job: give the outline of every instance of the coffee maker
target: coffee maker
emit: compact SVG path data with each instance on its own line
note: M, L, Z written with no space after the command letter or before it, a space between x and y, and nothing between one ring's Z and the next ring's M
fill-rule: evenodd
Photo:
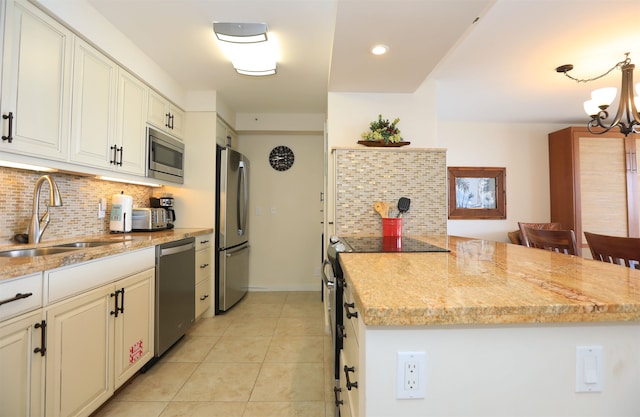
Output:
M174 203L174 199L171 197L150 197L150 208L163 208L167 213L167 228L170 229L174 227L174 223L176 219L175 210L173 209Z

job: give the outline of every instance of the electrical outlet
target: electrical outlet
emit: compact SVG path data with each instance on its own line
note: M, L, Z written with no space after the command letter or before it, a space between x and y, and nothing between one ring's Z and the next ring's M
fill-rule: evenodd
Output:
M397 369L397 399L410 399L425 398L426 392L426 352L398 352Z

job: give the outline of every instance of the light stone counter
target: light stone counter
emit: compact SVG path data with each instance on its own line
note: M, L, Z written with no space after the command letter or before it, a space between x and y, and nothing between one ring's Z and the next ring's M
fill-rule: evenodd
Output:
M78 263L140 249L186 238L212 233L214 229L202 229L196 228L190 229L184 228L150 232L136 232L120 234L108 234L77 237L70 239L46 241L36 245L0 245L0 251L29 248L54 246L65 243L97 241L113 241L113 244L79 249L71 251L43 256L29 257L0 257L0 281L2 280Z
M640 321L640 271L610 264L506 243L455 237L414 237L441 246L449 245L450 253L340 253L340 259L347 282L351 287L358 310L365 325L387 326L585 322L620 321Z

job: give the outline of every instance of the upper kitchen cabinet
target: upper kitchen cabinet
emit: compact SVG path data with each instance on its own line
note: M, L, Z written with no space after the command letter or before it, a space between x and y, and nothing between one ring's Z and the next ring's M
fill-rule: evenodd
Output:
M156 127L181 139L183 138L184 130L184 112L153 90L150 90L149 94L148 117L148 122Z
M73 33L25 0L7 0L6 5L6 17L4 31L3 69L2 76L2 97L0 103L0 111L2 115L2 140L0 151L24 154L47 159L66 160L68 151L73 42Z
M78 39L75 48L70 162L144 176L145 166L145 125L148 88L106 56L82 40Z
M216 144L223 147L229 147L237 150L238 143L237 142L237 133L222 119L218 116L216 124Z
M638 195L638 157L637 152L639 136L632 134L626 137L618 132L610 132L600 135L591 134L586 127L571 127L549 134L550 201L552 222L561 222L565 228L573 229L584 256L588 251L584 252L588 246L583 231L619 236L640 237L640 201Z

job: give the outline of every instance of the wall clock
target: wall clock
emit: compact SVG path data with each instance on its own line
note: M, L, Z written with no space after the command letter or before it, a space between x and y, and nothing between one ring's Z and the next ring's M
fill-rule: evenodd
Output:
M271 151L269 155L269 162L273 169L280 171L285 171L291 168L294 162L294 153L289 147L285 146L275 146Z

